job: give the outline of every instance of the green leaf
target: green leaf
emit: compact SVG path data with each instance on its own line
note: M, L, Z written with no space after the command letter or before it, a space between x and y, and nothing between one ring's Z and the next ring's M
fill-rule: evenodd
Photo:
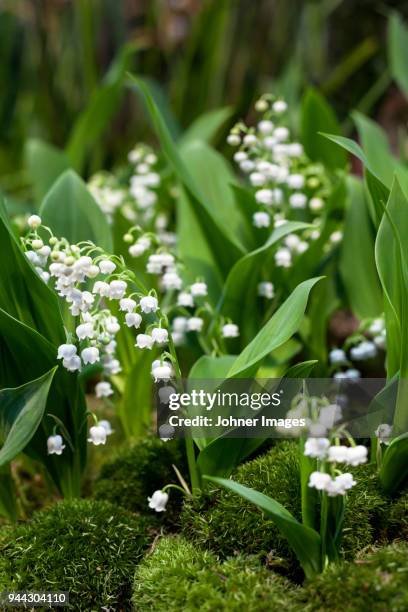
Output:
M151 421L152 383L151 370L152 356L149 351L140 351L134 359L134 362L130 370L126 372L123 393L117 409L121 423L127 437L139 437L145 435L150 425Z
M406 310L407 302L406 271L405 264L408 260L406 236L408 231L408 202L401 190L397 181L395 179L386 208L387 214L384 214L378 231L375 246L375 257L378 272L385 296L386 304L386 313L387 335L390 327L391 336L388 340L388 357L387 370L389 379L399 370L401 362L408 363L408 347L401 341L408 324L408 314ZM390 363L394 364L391 372L389 367ZM406 376L407 372L401 372L401 376Z
M213 477L203 477L206 479L229 490L254 504L262 510L267 516L273 520L294 551L305 573L306 577L310 578L320 573L322 569L321 552L321 543L320 536L315 530L300 523L295 519L291 513L275 500L255 490L230 480Z
M66 151L68 158L75 169L80 172L89 153L110 123L112 119L117 112L124 92L123 84L126 72L129 68L131 59L138 47L130 42L122 48L110 67L101 85L93 91L86 107L79 115L72 129Z
M346 215L344 230L344 238L342 243L339 268L353 312L361 319L378 316L383 312L383 302L381 289L375 263L374 250L375 241L374 234L374 229L369 216L363 185L359 180L349 177L348 182L349 204Z
M73 170L69 170L59 177L46 196L40 208L40 214L44 224L49 226L57 237L64 237L72 243L89 240L107 251L112 251L112 242L111 231L106 217L91 195L82 179Z
M364 152L360 146L353 140L345 137L333 134L322 132L322 136L328 139L337 144L344 149L361 160L365 167L374 173Z
M302 101L301 114L301 141L308 157L314 161L320 161L326 166L331 169L344 168L347 160L345 154L331 143L327 142L319 132L329 132L333 134L340 134L340 127L334 113L322 95L313 89L309 89L306 93Z
M2 264L2 281L0 285L0 307L14 317L33 328L37 329L45 338L58 345L65 341L62 319L60 314L58 300L55 294L40 278L32 265L22 251L12 231L4 203L0 201L0 257Z
M202 355L195 363L192 367L189 374L189 379L204 379L209 380L214 379L218 382L226 377L232 364L233 364L237 356L231 355L226 355L219 357L214 357Z
M177 200L177 243L179 256L184 263L185 268L184 275L186 282L194 282L197 277L205 277L208 288L208 294L211 302L215 304L222 290L223 282L224 272L221 268L221 261L216 257L211 244L211 238L206 231L206 226L201 222L196 210L188 196L185 192L182 192Z
M227 227L222 227L216 218L213 208L206 200L185 166L179 152L159 111L148 88L144 82L130 75L130 79L141 93L148 109L164 153L178 178L181 182L187 193L186 201L191 209L191 213L200 225L202 233L206 239L206 243L211 249L214 258L225 277L230 268L243 253L242 248Z
M296 287L292 293L271 318L263 327L252 341L242 352L237 358L228 373L228 377L249 377L255 373L263 359L269 354L293 336L299 328L303 319L310 291L313 287L322 277L318 277L305 281Z
M16 388L4 389L0 390L0 439L4 440L0 453L0 468L8 463L25 448L35 433L43 417L49 391L56 367L39 378Z
M382 485L386 492L391 494L397 491L407 477L408 475L408 433L405 433L392 441L384 453L379 476Z
M365 177L366 194L368 201L370 215L375 228L378 229L382 218L385 207L389 197L390 191L381 181L366 169Z
M251 239L251 229L247 226L247 222L236 205L232 186L235 181L234 175L226 159L207 144L196 140L180 146L180 152L186 168L211 209L213 217L221 227L227 227L240 243L243 250L242 244L247 244Z
M79 480L80 472L84 468L86 457L86 428L84 424L86 420L86 408L85 399L76 374L71 373L60 367L55 375L49 394L47 412L53 413L63 422L69 433L75 447L74 454L67 447L59 458L47 455L46 439L51 434L54 423L45 417L24 451L27 455L43 463L60 491L67 495L79 495ZM9 387L17 387L43 375L56 365L57 346L52 344L36 331L8 314L0 308L0 388Z
M310 225L300 222L292 222L290 221L273 230L273 231L264 245L246 255L237 261L228 275L218 307L219 311L230 318L239 325L240 329L244 330L248 317L248 313L252 313L250 319L252 319L256 311L257 295L257 285L260 279L260 273L265 261L270 253L281 239L287 235L306 228Z
M364 152L370 168L374 171L375 175L387 186L390 187L393 179L393 173L396 166L397 160L392 156L386 135L379 125L359 112L353 112L352 116L357 128Z
M35 201L38 207L43 198L57 178L66 170L70 167L70 163L64 152L59 150L51 145L38 139L29 139L25 146L25 157L28 175L33 188Z
M210 143L212 142L222 126L232 115L233 111L232 107L225 107L213 110L212 110L202 114L189 126L183 134L180 140L180 144L184 146L188 143L198 140Z
M264 441L264 439L252 438L240 438L222 436L208 441L199 454L197 461L197 466L201 474L223 477L227 477L231 474L235 467L257 450Z
M397 12L393 12L389 20L388 39L388 54L390 67L392 75L406 96L408 96L408 76L407 72L408 54L408 30Z

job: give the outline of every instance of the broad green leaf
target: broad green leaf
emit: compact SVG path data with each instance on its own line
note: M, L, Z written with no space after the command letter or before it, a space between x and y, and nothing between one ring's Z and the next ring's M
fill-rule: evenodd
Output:
M82 179L73 170L69 170L59 177L46 196L40 208L40 214L44 224L49 226L55 235L59 237L64 237L72 243L89 240L107 251L112 251L112 242L111 231L106 217L91 195Z
M131 81L142 94L161 144L164 153L178 178L187 192L187 201L202 230L208 244L211 248L214 257L225 277L230 268L243 253L243 249L227 227L222 227L215 217L211 206L206 200L185 166L175 144L146 84L141 79L136 79L130 75Z
M180 144L184 145L193 141L199 140L209 143L213 142L215 137L224 123L231 117L233 110L230 106L217 109L201 114L185 131L180 140Z
M60 367L55 374L48 398L46 411L47 415L25 449L26 454L43 463L59 489L65 495L79 495L79 480L80 472L84 468L86 457L86 406L84 396L76 375ZM56 365L57 346L51 343L36 331L0 309L0 388L9 387L17 387L43 375ZM75 447L75 454L67 447L62 455L58 457L47 455L46 439L51 433L55 423L47 414L55 415L67 429Z
M408 201L401 189L397 179L395 179L383 218L377 235L376 246L376 263L385 296L385 307L388 351L387 372L389 379L399 370L400 378L394 420L394 427L397 432L404 432L408 430L408 413L406 409L408 398L408 387L407 383L408 373L408 244L406 239L408 228Z
M408 261L408 255L406 243L406 238L408 230L408 202L401 190L396 180L393 185L386 209L387 213L383 217L377 235L375 246L375 256L378 273L384 292L387 307L386 311L387 327L388 332L388 323L395 332L396 345L388 340L388 351L396 352L400 357L391 357L395 370L387 372L390 379L399 369L400 360L406 362L401 351L407 352L408 348L401 343L401 336L408 324L408 315L405 311L407 298L407 290L405 280L406 271L403 260ZM402 377L407 374L401 372ZM404 252L400 251L403 246Z
M322 136L330 140L338 145L350 153L358 158L364 165L367 168L375 174L364 152L360 146L353 140L345 137L333 134L322 132Z
M328 348L327 337L327 332L330 318L339 305L339 301L336 290L335 277L337 270L336 262L331 259L322 271L326 276L313 292L309 302L307 319L310 324L310 332L306 334L302 342L307 345L309 355L318 360L319 364L315 370L314 377L323 377L327 375Z
M408 76L407 72L408 54L408 30L397 12L393 12L389 20L388 39L388 55L391 72L393 77L406 96L408 96Z
M235 204L234 194L232 190L232 185L235 181L234 175L226 159L207 144L196 140L180 146L180 152L186 168L208 204L214 217L221 227L227 227L241 244L247 244L251 239L251 229L247 226L247 222Z
M387 493L392 493L396 492L408 476L408 433L406 433L393 440L387 448L384 454L380 471L380 480L383 487Z
M248 377L256 373L256 371L264 358L294 335L300 326L306 309L309 294L314 285L322 278L320 277L305 281L298 286L264 326L250 343L237 358L228 373L228 377Z
M307 361L298 363L288 368L288 369L285 373L285 378L290 379L303 378L307 378L310 374L315 366L319 362L316 360L309 360Z
M373 226L370 219L362 183L350 176L348 182L349 203L346 215L340 259L340 271L350 304L354 313L361 319L378 316L383 312L383 302L381 289L375 263L374 251L375 239Z
M390 191L378 178L373 175L370 171L366 170L365 175L365 182L367 202L372 222L377 231L379 226L389 197Z
M126 72L129 68L131 59L137 49L136 44L128 43L122 48L110 67L102 84L92 92L89 102L85 108L78 117L72 129L66 151L68 158L75 169L80 173L82 169L87 156L92 147L96 145L98 140L109 125L112 119L117 112L124 93L123 85Z
M219 436L219 437L208 441L199 454L197 461L197 466L201 475L208 475L224 477L228 477L237 466L259 448L265 439L251 438L240 438Z
M357 127L362 146L369 165L378 177L386 186L390 186L392 182L394 169L396 165L396 161L391 153L387 137L379 125L359 112L355 112L351 114Z
M120 420L127 437L139 437L145 435L151 423L152 383L151 370L152 356L149 351L140 351L134 360L132 368L126 373L123 393L117 409Z
M189 379L204 379L209 380L214 379L217 381L223 380L227 375L231 366L237 357L233 355L226 355L218 357L214 357L203 355L195 363L191 369L189 375Z
M157 107L159 112L162 117L173 140L178 141L182 136L182 130L171 106L168 93L162 85L154 78L146 76L138 76L138 81L143 82L148 89Z
M279 241L288 234L303 230L310 226L301 222L289 222L275 228L264 245L246 255L237 261L228 275L218 307L221 313L229 317L238 324L243 331L248 319L252 319L256 313L257 293L257 285L260 279L260 273L267 257Z
M70 168L70 163L64 152L45 142L38 139L29 139L25 146L25 157L28 175L33 188L35 203L39 207L41 201L57 178L66 170Z
M8 463L25 448L35 433L43 417L50 387L56 367L37 379L16 388L2 389L0 393L0 437L2 444L0 451L0 468Z
M211 238L206 231L205 226L201 223L194 206L192 206L191 201L186 193L182 192L178 198L177 203L177 223L178 253L185 266L184 275L186 282L194 282L197 277L205 278L208 288L209 297L212 303L215 304L222 290L224 273L221 267L221 263L213 251L211 243Z
M0 253L2 265L2 281L0 285L0 307L14 317L37 330L50 341L59 344L65 342L65 336L57 298L55 294L40 278L32 265L22 251L12 231L4 203L0 201Z
M334 134L340 134L340 127L334 113L323 96L313 89L309 89L306 93L302 101L301 114L301 141L308 157L314 161L320 161L326 166L331 169L344 168L347 160L344 152L325 140L320 132L328 132Z
M289 543L296 555L305 573L306 577L310 578L321 572L322 568L321 551L321 542L320 535L313 529L298 522L288 510L275 500L255 490L230 480L213 477L204 477L208 480L229 490L254 504L264 512L267 516L273 520Z

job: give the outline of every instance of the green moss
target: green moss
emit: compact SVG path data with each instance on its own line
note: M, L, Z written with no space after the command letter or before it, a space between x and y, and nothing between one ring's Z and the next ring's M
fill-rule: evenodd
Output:
M255 554L268 558L273 567L297 572L298 566L294 555L272 520L265 518L255 506L236 495L224 490L213 489L202 493L199 497L185 504L181 519L183 533L188 537L193 538L199 545L213 550L222 557L236 553ZM240 466L233 475L233 479L268 495L283 505L299 520L301 512L298 447L296 442L284 441L279 443L265 455ZM342 548L342 555L350 559L363 547L373 543L380 534L388 501L381 495L374 470L369 466L362 466L353 470L358 484L348 494Z
M181 508L182 494L175 490L171 490L166 512L157 517L155 512L149 509L147 498L155 491L170 483L178 483L173 464L186 476L186 471L182 440L164 442L154 436L135 442L130 446L121 450L103 465L99 476L94 485L94 496L98 499L109 501L132 511L149 515L154 519L159 518L161 522L172 523L178 520Z
M408 540L408 491L404 491L391 505L387 523L387 535L390 540L397 539Z
M350 560L354 558L359 551L374 543L385 539L385 527L389 505L389 500L382 492L377 473L376 465L362 465L355 468L349 468L357 483L349 492L346 498L346 509L343 532L341 551L344 558Z
M354 562L344 562L337 566L331 566L320 576L307 583L302 591L305 612L325 612L329 610L333 612L406 612L408 608L408 545L393 545L380 549L373 554L365 555Z
M103 606L125 610L129 609L133 571L152 538L143 520L126 511L104 502L77 500L59 503L34 515L33 519L12 529L3 530L0 539L0 590L65 590L70 592L70 608L79 611L99 610Z
M220 563L214 554L200 549L181 537L164 537L158 544L153 554L147 557L136 570L133 599L134 607L139 611L198 611L202 612L225 611L238 611L255 612L285 609L292 610L291 603L296 591L288 581L262 567L257 559L238 557Z

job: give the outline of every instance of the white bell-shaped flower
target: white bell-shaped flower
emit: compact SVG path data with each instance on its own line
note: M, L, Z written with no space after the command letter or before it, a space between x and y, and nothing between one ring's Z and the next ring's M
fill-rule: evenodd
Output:
M94 347L87 347L81 351L81 356L84 363L85 364L93 364L99 361L99 352L98 348Z
M151 331L151 335L155 343L161 345L166 344L168 341L168 333L167 329L166 329L158 327L157 328L153 328Z
M72 372L80 370L81 366L81 360L79 356L77 355L73 355L72 357L63 359L63 367Z
M147 314L149 313L156 312L158 309L158 299L153 296L149 295L141 298L140 303L140 307L142 311L143 312Z
M239 329L237 325L232 323L228 323L222 326L222 336L225 338L235 338L239 336Z
M136 301L131 298L122 298L119 303L121 311L131 313L136 307Z
M145 334L141 333L143 334L138 334L136 337L136 342L135 346L141 349L151 349L154 343L152 336Z
M204 322L202 318L198 317L190 317L187 321L187 327L188 331L190 331L201 332Z
M76 355L77 351L77 347L73 344L63 344L58 347L57 359L69 359L75 355Z
M192 284L190 289L192 297L202 297L207 296L208 290L207 284L203 281L199 281Z
M101 273L106 274L111 274L116 268L116 264L110 260L106 259L99 262L99 269Z
M140 314L139 313L129 312L130 313L126 313L125 318L126 325L129 327L139 328L142 322L142 318Z
M105 428L98 423L98 425L95 425L89 428L89 436L88 441L96 446L106 444L107 433Z
M92 322L88 322L78 325L76 329L76 333L77 337L81 340L88 338L93 338L95 332L94 331L94 326Z
M112 395L113 391L112 387L110 383L106 381L99 381L95 386L95 393L97 398L108 397Z
M28 218L27 222L28 226L32 229L34 230L38 228L41 225L42 221L40 216L36 215L32 215Z
M112 299L119 299L123 298L127 288L127 284L125 281L121 280L114 280L109 283L110 291L108 296Z
M156 490L151 497L148 497L149 507L157 512L162 512L166 510L166 505L170 496L167 493L160 490Z
M50 456L52 454L61 455L65 447L62 436L57 434L58 435L53 435L48 437L47 442L47 451Z

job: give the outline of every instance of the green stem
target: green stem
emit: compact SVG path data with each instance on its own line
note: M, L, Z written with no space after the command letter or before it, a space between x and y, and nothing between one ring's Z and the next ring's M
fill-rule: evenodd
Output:
M328 501L327 494L323 493L322 492L321 515L320 531L321 539L321 555L322 571L326 564L327 535L328 513Z
M197 468L194 447L194 440L186 435L185 442L186 451L191 487L193 494L200 488L200 477ZM173 340L172 339L171 334L169 334L168 347L169 345L169 351L173 359L177 381L181 388L182 382L182 375Z

